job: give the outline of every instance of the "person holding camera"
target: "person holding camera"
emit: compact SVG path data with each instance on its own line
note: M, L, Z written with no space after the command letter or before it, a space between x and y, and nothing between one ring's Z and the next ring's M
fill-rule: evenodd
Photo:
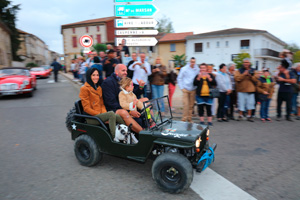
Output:
M251 63L249 58L245 58L244 60L243 58L243 65L240 69L235 72L234 78L236 82L236 89L238 97L238 102L239 116L237 120L237 121L241 121L243 118L243 111L244 113L247 109L247 120L251 122L255 122L254 121L252 117L252 111L255 107L255 98L256 86L257 78L255 73L255 69L251 68Z

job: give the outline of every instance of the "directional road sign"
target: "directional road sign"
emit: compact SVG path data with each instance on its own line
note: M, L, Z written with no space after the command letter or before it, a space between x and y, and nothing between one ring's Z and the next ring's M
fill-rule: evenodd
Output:
M116 30L115 33L117 35L157 35L158 33L158 31L156 30Z
M115 2L152 2L155 0L115 0Z
M157 42L156 38L154 37L128 37L126 38L116 38L115 40L115 44L116 46L121 43L122 43L122 39L125 39L126 41L126 46L155 46Z
M143 18L139 19L115 19L115 28L127 28L142 27L140 28L149 27L154 27L156 26L158 22L154 19L150 19Z
M150 4L151 5L115 5L115 16L119 17L134 16L153 16L158 10L154 5Z

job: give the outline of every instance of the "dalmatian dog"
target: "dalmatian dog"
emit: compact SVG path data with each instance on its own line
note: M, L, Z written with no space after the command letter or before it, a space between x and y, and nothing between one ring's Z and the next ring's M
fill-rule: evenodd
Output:
M134 144L138 143L138 141L134 135L135 134L131 133L131 128L132 124L129 125L129 127L123 124L117 124L116 128L114 141L117 142L123 141L124 144Z

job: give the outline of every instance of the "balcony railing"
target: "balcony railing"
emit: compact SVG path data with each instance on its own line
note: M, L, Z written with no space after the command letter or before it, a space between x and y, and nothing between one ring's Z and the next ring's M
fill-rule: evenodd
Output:
M254 53L256 57L262 57L269 56L279 58L279 52L269 49L265 48L261 48L263 49L255 49L255 52Z

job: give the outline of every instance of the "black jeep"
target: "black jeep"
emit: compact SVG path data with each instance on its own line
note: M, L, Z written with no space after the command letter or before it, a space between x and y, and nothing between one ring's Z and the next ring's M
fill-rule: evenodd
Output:
M108 126L99 119L93 116L84 115L80 100L75 102L75 108L71 109L67 116L66 121L67 128L71 132L72 138L75 142L74 149L76 157L81 165L88 166L96 165L102 158L103 153L133 160L144 163L149 158L154 159L152 167L152 176L159 188L170 193L178 193L188 189L193 179L193 167L198 172L202 171L211 164L214 159L214 151L217 145L209 146L209 127L202 125L172 120L172 113L169 104L169 100L167 96L144 102L144 108L141 112L146 128L138 134L138 144L126 144L119 142L115 142L110 133ZM85 118L95 119L99 122L100 126L87 124Z

